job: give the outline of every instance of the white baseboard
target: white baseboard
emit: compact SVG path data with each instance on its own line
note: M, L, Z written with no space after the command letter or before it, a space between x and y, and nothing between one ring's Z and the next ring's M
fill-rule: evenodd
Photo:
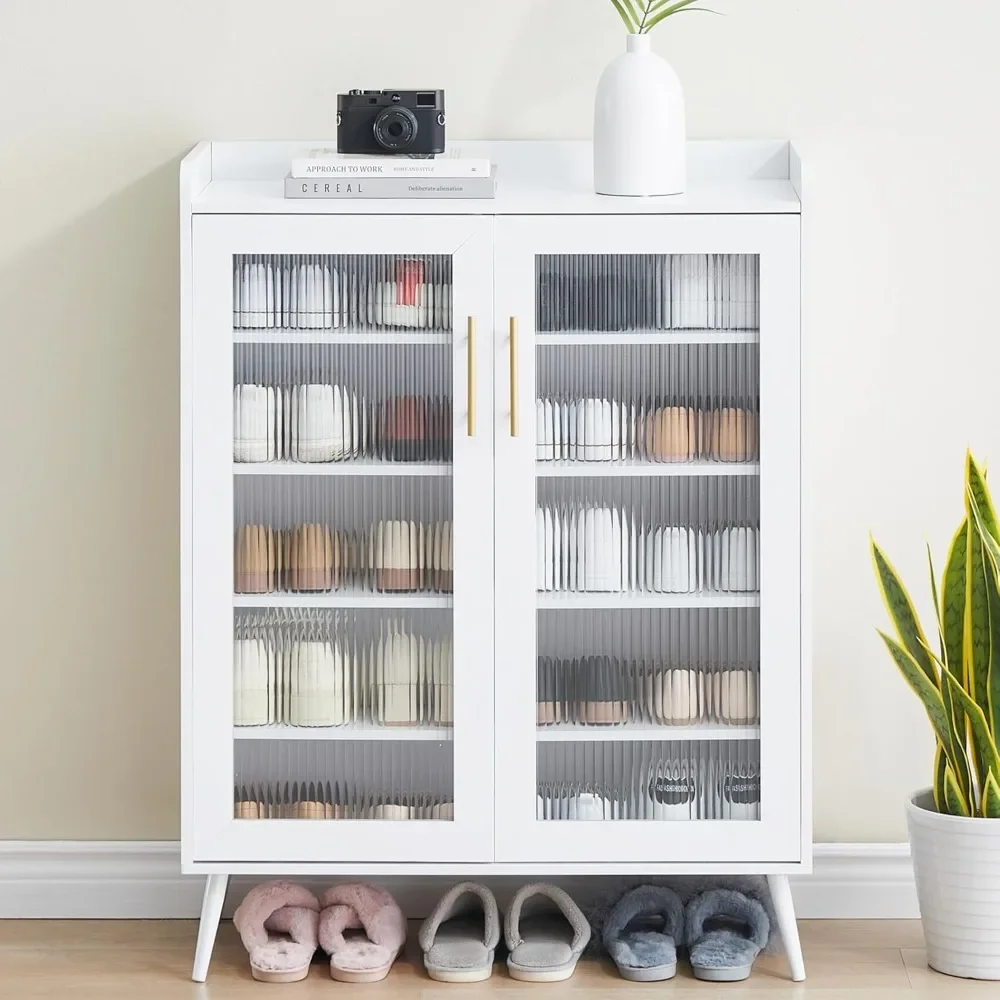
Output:
M0 918L74 918L117 919L193 918L199 915L204 878L181 875L179 845L175 842L34 842L0 841ZM799 918L916 918L918 911L908 844L822 844L815 847L814 874L791 878ZM423 916L441 894L447 879L401 877L378 880L396 896L407 915ZM560 879L572 891L591 896L607 891L607 879ZM241 876L231 881L227 908L228 912L255 880ZM506 878L496 890L506 890L518 880Z

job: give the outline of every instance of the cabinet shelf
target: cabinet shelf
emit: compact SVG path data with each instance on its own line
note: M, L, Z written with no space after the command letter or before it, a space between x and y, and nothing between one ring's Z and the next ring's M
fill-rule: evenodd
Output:
M453 466L449 463L404 463L381 461L314 463L286 462L233 463L233 474L237 476L360 476L409 477L447 477L453 475Z
M569 593L557 592L551 593L541 592L536 595L538 610L600 609L663 609L686 608L729 608L758 607L760 602L759 593L697 593L693 594L594 592Z
M546 478L659 477L760 476L760 467L758 463L734 463L706 462L684 463L659 463L632 461L621 462L536 462L536 478Z
M235 726L232 737L236 740L290 740L313 741L392 741L437 742L452 741L453 729L444 727L406 728L351 726L327 727L306 727L283 725L263 726Z
M759 342L759 330L726 331L722 330L679 330L657 330L614 332L570 331L555 333L537 333L534 337L535 344L542 346L562 345L569 346L594 345L660 345L683 344L750 344Z
M443 345L452 343L454 337L450 331L415 332L405 331L385 331L375 332L345 328L305 330L271 329L233 329L233 342L237 344L300 344Z
M389 609L410 608L453 608L453 598L451 594L426 593L373 593L348 590L330 593L291 593L233 594L233 607L278 608L383 608Z
M729 726L717 724L707 724L691 726L674 726L641 724L600 727L592 726L564 725L537 727L537 742L573 742L676 741L735 741L760 739L760 726Z

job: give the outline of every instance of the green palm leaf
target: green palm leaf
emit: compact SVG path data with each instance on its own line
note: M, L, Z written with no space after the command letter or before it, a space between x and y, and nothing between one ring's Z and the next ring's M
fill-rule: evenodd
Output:
M635 33L638 31L639 23L635 18L630 5L629 0L610 0L618 12L629 33Z
M629 32L643 34L648 33L663 20L675 14L685 11L700 11L717 13L706 8L693 6L700 0L612 0L612 3Z

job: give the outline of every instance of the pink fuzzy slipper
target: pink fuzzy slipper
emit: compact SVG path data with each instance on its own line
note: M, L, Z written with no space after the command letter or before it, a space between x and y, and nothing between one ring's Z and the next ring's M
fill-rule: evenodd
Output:
M320 898L322 909L319 924L319 938L321 946L330 955L331 975L334 980L351 983L372 983L385 978L405 941L406 921L394 899L384 890L372 884L359 883L335 886L325 891Z
M286 881L273 881L255 887L246 896L234 914L234 923L249 954L252 975L256 980L273 983L290 983L305 979L318 944L319 903L314 895L302 886Z

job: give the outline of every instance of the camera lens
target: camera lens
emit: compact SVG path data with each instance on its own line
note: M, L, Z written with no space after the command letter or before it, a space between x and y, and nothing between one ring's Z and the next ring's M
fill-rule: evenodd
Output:
M393 152L403 151L412 144L416 136L418 128L417 120L411 111L404 107L391 107L384 110L376 117L373 128L375 141L384 149Z

